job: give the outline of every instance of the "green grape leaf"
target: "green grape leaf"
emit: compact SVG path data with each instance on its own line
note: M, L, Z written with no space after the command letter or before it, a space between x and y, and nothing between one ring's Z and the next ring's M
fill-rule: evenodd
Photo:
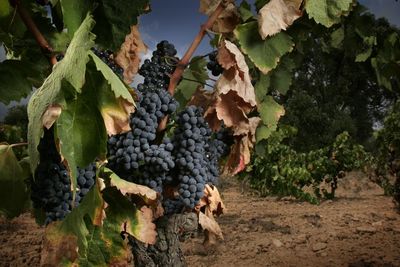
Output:
M148 12L149 6L149 0L133 0L129 1L119 0L100 0L94 12L96 24L94 31L97 37L96 42L102 46L110 49L114 51L119 49L124 40L126 35L130 33L130 25L137 25L137 17L142 14Z
M23 62L19 60L7 60L0 63L0 80L2 81L0 85L0 102L1 102L7 105L12 101L18 101L25 97L29 95L32 90L32 84L31 80L35 79L36 77L41 75L33 68L30 68L31 64Z
M341 16L346 15L349 13L356 2L356 0L307 0L305 5L305 9L311 19L312 17L316 22L321 24L326 27L330 27L335 24L340 22Z
M40 13L34 13L33 16L36 25L45 38L49 43L55 53L58 52L64 52L67 48L67 47L73 36L73 33L71 36L65 31L59 32L54 26L51 19L47 17L45 17ZM32 36L32 42L35 42ZM80 21L79 26L82 21ZM85 18L84 16L82 20Z
M263 122L263 124L267 126L268 127L275 127L277 124L281 116L283 116L285 112L283 106L282 106L275 101L271 96L267 96L264 100L265 101L261 102L258 108L258 112L260 113L260 117Z
M256 143L259 143L260 141L268 139L275 130L276 132L277 126L278 125L274 125L270 127L265 126L267 125L262 124L257 128L256 133Z
M90 50L89 55L92 57L97 69L98 70L102 73L104 77L110 85L112 90L114 93L116 98L122 97L124 99L133 104L134 102L132 96L128 90L126 86L116 74L112 71L110 67L105 63L91 51Z
M271 82L271 87L279 92L284 95L286 94L290 87L292 83L293 70L294 70L296 66L294 61L291 57L287 56L284 56L281 61L277 68L273 70L270 74L272 75Z
M71 175L72 183L75 189L77 176L76 167L84 167L88 165L98 157L105 160L106 151L107 135L102 116L98 109L96 100L98 80L89 71L86 77L86 81L81 94L77 93L73 87L66 81L62 83L65 99L63 110L56 123L57 134L60 141L60 150L68 165Z
M184 71L182 80L177 87L175 93L175 97L179 103L181 108L185 107L187 103L191 98L194 93L198 87L203 85L207 81L208 77L206 69L206 65L207 63L205 59L200 57L194 57L191 61L188 68Z
M250 22L238 26L234 32L236 37L239 41L242 51L249 56L250 59L262 73L266 74L277 66L279 61L282 56L292 51L294 46L294 44L290 36L286 32L281 32L269 38L262 40L258 32L258 22Z
M21 214L25 209L29 200L29 196L25 181L29 176L28 172L28 176L24 169L20 164L13 151L12 146L2 143L0 146L0 214L5 216L8 218L13 218Z
M372 53L373 49L373 48L377 43L376 37L374 36L368 36L370 37L365 37L363 42L366 49L358 54L356 56L355 62L364 62L369 59Z
M0 20L9 16L10 16L13 10L13 9L8 0L0 0Z
M62 11L64 24L67 29L68 35L72 38L82 23L85 19L88 13L93 7L94 4L92 0L87 0L83 1L77 0L60 0L61 8Z
M266 97L270 87L271 83L271 77L268 73L267 75L260 73L260 78L257 82L254 87L255 89L256 98L258 103L263 102Z
M252 18L253 17L253 13L251 11L251 7L249 3L247 1L243 0L240 5L238 9L240 15L243 21L245 22Z
M4 215L8 218L16 217L22 213L28 205L29 199L28 189L26 188L25 179L29 178L30 173L26 173L25 165L18 161L12 149L13 145L2 143L0 146L0 194L1 192L0 201L0 214Z
M330 43L333 48L340 49L342 46L344 39L344 27L341 27L332 32L331 37L331 41Z
M44 113L51 105L63 103L62 88L62 80L65 79L79 93L85 81L86 64L89 60L88 56L88 52L94 43L94 36L90 31L95 23L91 16L87 16L85 20L75 34L72 40L63 60L58 63L53 67L53 71L44 82L40 88L33 93L28 105L28 115L29 117L28 132L29 152L31 165L31 170L34 171L39 160L37 148L43 132L42 124L43 126L42 118Z

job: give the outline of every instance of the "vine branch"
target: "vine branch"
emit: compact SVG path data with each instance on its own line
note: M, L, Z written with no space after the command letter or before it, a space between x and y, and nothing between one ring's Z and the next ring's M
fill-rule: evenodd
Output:
M198 83L203 85L208 86L212 88L213 88L213 86L207 83L199 81L194 79L187 78L183 78L181 79L185 80Z
M53 49L40 31L31 17L29 13L21 3L20 0L10 0L10 4L14 7L24 23L27 28L31 33L34 37L36 41L41 48L42 52L47 55L53 53ZM58 62L53 54L50 58L50 63L53 65Z
M182 58L178 63L176 68L174 72L171 76L169 85L168 90L171 95L174 95L175 89L182 76L184 71L195 51L199 45L209 29L213 26L216 20L222 12L226 7L225 0L222 0L214 11L208 19L205 24L201 25L200 31L199 32L186 52ZM160 121L159 126L157 131L162 132L166 127L168 120L168 115Z
M179 61L175 70L171 77L168 90L172 96L175 91L177 85L182 76L184 70L189 63L192 56L206 34L207 30L211 28L216 20L222 12L227 6L224 0L219 3L217 7L208 19L205 24L202 25L199 32L188 49L185 54L180 61Z

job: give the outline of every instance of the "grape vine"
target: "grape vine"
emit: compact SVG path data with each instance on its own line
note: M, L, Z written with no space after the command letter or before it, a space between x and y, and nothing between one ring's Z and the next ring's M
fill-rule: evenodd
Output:
M275 174L284 185L285 193L301 192L305 185L317 186L324 181L330 183L332 191L322 193L333 197L338 177L353 165L347 163L363 153L357 146L351 147L350 153L340 146L347 143L347 135L341 135L333 147L305 155L296 153L281 144L282 138L276 137L277 122L285 112L279 100L289 88L299 54L308 41L310 29L317 28L316 32L326 32L322 25L333 29L326 38L338 49L345 39L342 35L349 31L341 29L341 15L348 15L355 8L353 4L317 3L313 1L255 1L256 16L250 5L235 6L235 1L221 1L211 4L201 0L201 10L208 18L181 59L177 58L177 49L167 41L160 41L152 55L139 68L140 56L146 49L139 32L138 17L152 10L149 1L47 1L0 0L0 39L9 59L0 63L0 101L6 103L31 95L28 106L28 159L17 158L12 150L15 145L1 144L0 156L9 159L13 164L3 170L0 182L8 185L13 170L18 178L12 181L22 193L16 195L18 209L8 206L0 210L6 210L9 217L15 217L24 211L29 194L35 209L44 213L47 235L44 250L63 257L49 257L42 260L43 265L56 266L66 264L81 266L125 264L129 249L120 236L127 234L134 240L144 243L147 258L163 258L155 265L166 266L180 266L183 261L179 250L159 257L153 256L160 243L172 245L157 234L163 220L192 212L212 222L200 225L208 235L223 237L214 217L223 213L222 201L216 199L221 160L225 175L235 175L251 164L254 172L264 175L257 164L266 164L274 170L276 157L284 153L296 159L288 166L280 161L285 170ZM381 37L360 28L354 31L358 41L356 49L347 51L357 61L369 62L376 73L378 84L390 89L397 88L398 50L400 39L396 31ZM212 36L213 53L191 59L206 33ZM260 149L260 145L268 150L260 162L251 161L253 148ZM304 175L294 186L285 184L297 171ZM134 89L128 84L139 73L145 80ZM213 90L203 90L208 79L216 81ZM274 187L267 178L254 182L262 186ZM301 165L306 161L315 167L310 168ZM31 175L29 188L23 183ZM3 197L12 199L8 192ZM324 179L327 172L331 179Z

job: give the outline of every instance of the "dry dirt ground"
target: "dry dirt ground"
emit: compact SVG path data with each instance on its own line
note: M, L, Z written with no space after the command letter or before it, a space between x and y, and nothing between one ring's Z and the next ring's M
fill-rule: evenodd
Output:
M340 181L337 200L327 201L317 206L288 199L280 200L273 198L259 198L246 189L241 183L234 181L223 181L221 191L228 212L217 219L224 233L224 240L206 248L202 245L202 236L190 239L182 243L188 266L227 266L231 267L243 266L247 267L266 266L344 266L355 267L400 266L400 216L395 210L391 198L383 196L383 191L360 175L353 174ZM39 266L43 230L36 225L28 213L10 222L0 219L0 266Z

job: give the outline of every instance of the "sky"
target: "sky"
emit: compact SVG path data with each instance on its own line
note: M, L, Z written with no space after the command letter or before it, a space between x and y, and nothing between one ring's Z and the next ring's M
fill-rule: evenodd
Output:
M150 57L152 49L153 51L157 43L162 40L167 40L175 45L178 52L178 56L182 56L200 29L200 25L206 21L207 17L199 12L199 0L151 0L152 11L148 14L144 15L139 19L140 30L142 38L149 48L149 53L144 57ZM359 0L359 2L365 6L377 17L386 17L392 25L400 26L400 1L390 0ZM210 39L206 36L197 50L195 54L205 54L211 51L209 44ZM10 105L6 106L0 102L0 121L3 119L8 107L18 104L14 101ZM0 61L5 59L4 49L0 48ZM250 4L255 0L249 0ZM235 1L239 3L242 1Z

